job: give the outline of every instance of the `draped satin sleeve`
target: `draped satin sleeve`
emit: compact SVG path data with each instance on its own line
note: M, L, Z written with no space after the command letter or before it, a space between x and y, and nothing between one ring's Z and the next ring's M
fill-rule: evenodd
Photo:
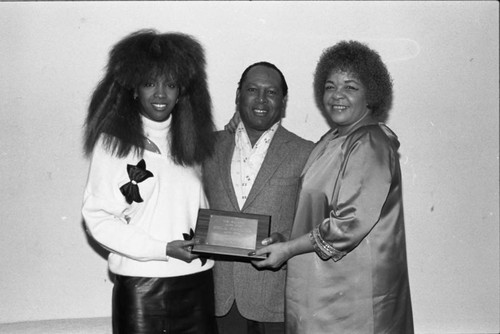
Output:
M397 150L399 145L396 135L383 124L369 124L361 127L346 136L328 135L318 143L303 173L300 196L292 233L292 239L308 233L316 251L295 256L288 261L286 296L287 332L299 334L316 333L346 333L371 334L375 333L408 334L413 333L411 301L407 268L401 175Z
M382 131L377 131L378 127L371 130L355 133L345 140L341 148L342 162L335 184L330 205L329 218L325 219L317 228L317 232L313 234L320 249L335 261L339 260L352 250L360 243L379 221L384 206L388 198L394 176L394 164L396 152Z

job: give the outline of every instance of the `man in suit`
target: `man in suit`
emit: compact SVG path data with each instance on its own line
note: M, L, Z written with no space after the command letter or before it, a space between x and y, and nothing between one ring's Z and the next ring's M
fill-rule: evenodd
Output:
M271 215L271 235L267 243L285 240L289 238L294 217L296 200L299 189L299 177L314 143L305 140L290 132L280 125L286 107L288 87L281 71L273 64L266 62L259 62L248 67L242 74L236 94L236 104L241 120L234 132L222 131L218 132L214 156L204 164L204 184L211 209L247 213ZM226 260L215 261L214 274L216 312L220 334L233 333L236 327L240 333L270 333L284 333L284 296L285 270L257 270L250 262Z

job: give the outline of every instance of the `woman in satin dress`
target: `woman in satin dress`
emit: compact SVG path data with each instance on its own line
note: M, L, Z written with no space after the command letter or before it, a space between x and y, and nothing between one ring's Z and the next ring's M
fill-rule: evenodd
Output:
M291 241L272 244L259 250L257 254L268 253L268 259L253 264L259 267L277 268L288 260L286 291L286 322L288 334L297 333L311 334L380 333L413 334L413 325L406 252L401 179L398 151L399 143L396 135L380 121L385 118L392 102L392 79L378 53L361 43L354 41L342 41L324 51L318 63L314 78L315 100L327 119L335 125L317 144L310 156L302 174L302 186L292 233Z

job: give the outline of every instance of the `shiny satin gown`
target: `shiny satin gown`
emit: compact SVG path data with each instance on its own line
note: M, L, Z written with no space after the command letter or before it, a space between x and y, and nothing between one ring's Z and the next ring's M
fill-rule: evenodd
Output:
M286 318L288 334L333 334L382 333L413 334L413 324L407 265L399 157L397 153L399 143L395 134L383 124L369 124L361 126L344 136L338 136L336 130L325 135L312 152L303 172L302 187L292 234L292 239L305 234L319 226L320 237L330 246L332 259L323 260L314 252L297 256L289 260L286 291Z

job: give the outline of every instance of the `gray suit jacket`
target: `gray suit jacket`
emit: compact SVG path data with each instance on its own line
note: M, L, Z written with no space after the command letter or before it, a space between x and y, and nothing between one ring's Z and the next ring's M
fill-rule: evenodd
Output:
M314 145L312 142L303 139L280 126L274 136L262 165L243 208L239 208L231 177L231 162L235 144L234 135L224 131L218 132L215 152L214 156L204 164L204 184L211 209L238 212L264 214L271 216L271 232L279 232L289 238L294 217L296 201L299 188L299 179L304 165ZM219 260L215 262L214 273L216 316L222 316L228 313L235 300L239 311L245 318L262 322L284 322L284 294L285 270L258 270L248 262Z

